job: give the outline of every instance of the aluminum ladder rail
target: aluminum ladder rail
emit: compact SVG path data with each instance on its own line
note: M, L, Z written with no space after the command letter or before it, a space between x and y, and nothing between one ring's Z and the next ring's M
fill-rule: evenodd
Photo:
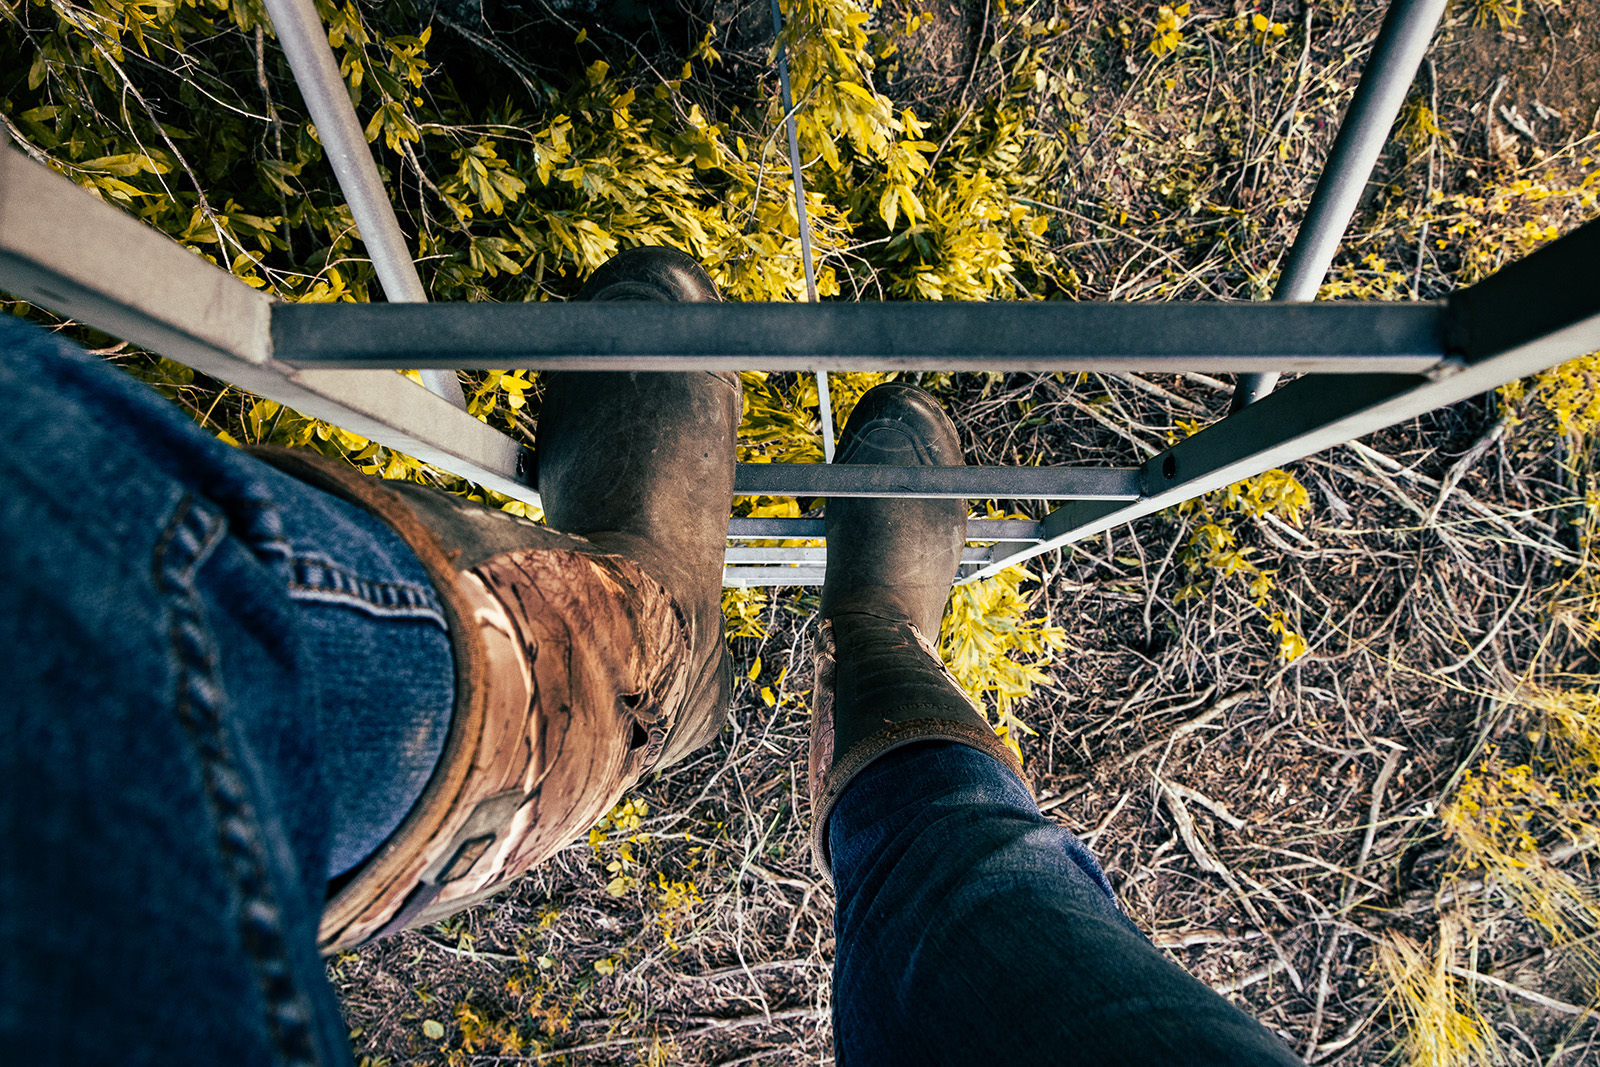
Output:
M1600 348L1600 295L1581 283L1600 248L1600 223L1584 227L1485 281L1437 303L1099 304L1094 303L599 305L588 304L298 305L275 301L8 147L0 147L0 288L518 499L538 503L531 451L394 372L392 368L642 369L1124 371L1299 372L1306 376L1134 468L880 468L843 465L739 465L737 494L983 497L1064 501L1041 522L970 520L961 581L980 579L1034 555ZM783 585L820 583L824 548L749 548L743 540L820 538L821 520L733 519L725 585ZM1402 24L1431 0L1401 0L1384 25ZM1371 63L1364 79L1411 81L1415 71L1375 71Z

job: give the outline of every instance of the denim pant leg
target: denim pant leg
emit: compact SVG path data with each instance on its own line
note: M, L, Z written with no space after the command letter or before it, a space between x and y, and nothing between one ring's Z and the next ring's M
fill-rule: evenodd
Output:
M837 892L834 1018L837 1059L841 1067L944 1064L1222 1065L1299 1064L1299 1060L1263 1027L1163 956L1121 912L1095 859L1075 837L1043 817L1022 784L996 759L965 746L943 742L907 746L874 761L847 789L833 810L828 831Z
M0 1047L19 1064L348 1063L346 1031L314 943L327 877L387 835L419 793L447 731L453 688L449 650L434 595L416 558L381 524L211 438L145 386L20 320L0 315L0 696Z

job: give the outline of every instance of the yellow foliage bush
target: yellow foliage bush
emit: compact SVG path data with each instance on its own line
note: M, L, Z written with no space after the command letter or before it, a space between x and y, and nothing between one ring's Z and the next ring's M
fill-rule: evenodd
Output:
M1297 526L1310 499L1303 485L1289 472L1276 468L1174 506L1172 512L1193 522L1187 541L1176 557L1183 569L1182 583L1173 595L1173 604L1207 596L1218 582L1239 573L1249 578L1248 591L1256 608L1267 621L1269 633L1277 639L1277 656L1290 663L1307 652L1307 642L1292 626L1283 610L1270 610L1275 571L1260 568L1248 558L1256 550L1238 545L1235 518L1262 519L1270 515ZM1194 420L1179 420L1179 430L1186 437L1201 429Z
M996 731L1021 760L1019 735L1037 733L1015 714L1016 706L1031 696L1037 685L1049 682L1044 669L1066 645L1066 630L1050 623L1046 617L1030 616L1028 599L1021 591L1022 584L1036 577L1021 567L1009 567L988 579L956 586L941 624L939 642L941 656L955 678L980 707L992 707Z

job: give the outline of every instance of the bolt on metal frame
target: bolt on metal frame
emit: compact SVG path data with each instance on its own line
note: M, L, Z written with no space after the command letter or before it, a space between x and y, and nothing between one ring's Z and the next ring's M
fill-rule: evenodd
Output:
M1600 251L1600 223L1590 224L1444 301L1401 303L1108 304L1057 302L845 304L290 304L272 299L5 145L0 145L0 288L522 501L538 504L532 451L392 369L410 366L442 372L485 367L588 370L905 370L1301 372L1305 375L1134 468L1024 467L898 468L832 464L740 464L735 493L804 496L931 496L1064 501L1041 521L970 519L960 581L976 580L1054 548L1600 348L1600 291L1585 282ZM1399 0L1388 14L1351 113L1366 149L1333 153L1343 171L1320 182L1307 227L1290 258L1313 295L1361 188L1382 143L1443 7L1441 0ZM826 549L750 547L744 541L823 538L821 519L731 519L724 583L731 586L820 584ZM391 210L372 209L359 222L374 260L392 255L398 228ZM361 167L336 171L351 202ZM310 51L327 50L325 34L298 31ZM295 67L308 103L319 86ZM305 0L269 0L275 18L284 10ZM1351 206L1319 207L1336 194Z

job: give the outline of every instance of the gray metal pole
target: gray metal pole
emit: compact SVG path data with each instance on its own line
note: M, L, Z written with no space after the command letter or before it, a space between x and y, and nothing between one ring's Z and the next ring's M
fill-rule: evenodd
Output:
M427 296L375 164L328 41L326 31L311 0L263 0L317 130L317 134L341 187L389 303L426 303ZM455 372L447 370L425 370L420 373L426 388L464 410L465 397Z
M1346 114L1272 297L1273 301L1309 301L1314 300L1422 62L1448 0L1395 0L1389 9L1352 102ZM1277 373L1239 375L1230 409L1237 412L1273 390L1279 377Z
M1431 373L1450 355L1439 329L1444 306L1437 302L1228 302L919 301L795 303L719 302L601 302L570 301L393 305L362 303L280 303L272 307L273 357L293 366L354 369L410 367L603 371L764 370L769 371L876 370L1044 373L1060 371Z
M795 116L785 48L780 42L777 53L781 104L784 110L790 165L808 301L813 304L818 303L808 215L804 190ZM833 463L835 446L831 399L826 369L816 372L825 463ZM770 0L775 35L781 36L784 28L779 0Z

